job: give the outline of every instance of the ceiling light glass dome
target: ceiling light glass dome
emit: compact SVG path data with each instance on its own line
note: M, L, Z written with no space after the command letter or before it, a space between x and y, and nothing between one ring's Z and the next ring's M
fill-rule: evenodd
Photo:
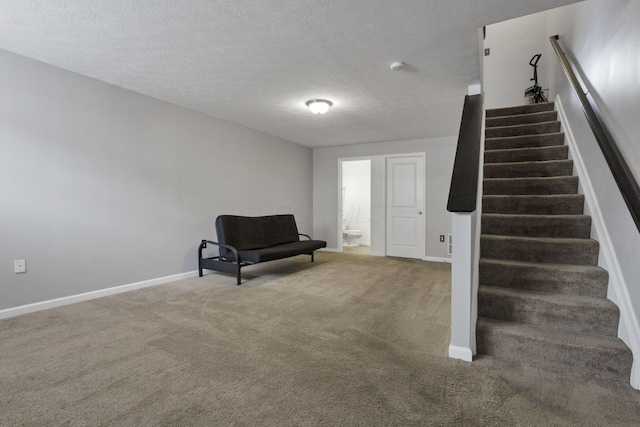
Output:
M306 104L309 108L314 114L322 114L326 113L333 104L332 102L327 100L321 99L313 99L306 102Z

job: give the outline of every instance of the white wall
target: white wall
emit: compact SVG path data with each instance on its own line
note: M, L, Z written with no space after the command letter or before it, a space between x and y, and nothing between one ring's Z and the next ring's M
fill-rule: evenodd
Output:
M370 225L371 209L371 160L356 160L342 162L343 167L342 174L343 200L342 209L347 229L355 229L363 231L363 235L360 239L360 244L369 245L371 241Z
M545 12L543 12L487 26L484 48L490 48L490 56L483 56L483 76L484 80L483 89L485 93L485 105L487 109L513 106L527 104L523 93L528 87L532 86L533 68L529 63L533 56L538 53L542 55L538 63L538 83L545 89L549 88L550 83L547 75L547 64L550 59L547 49L549 44L546 24L547 20Z
M351 157L374 157L372 164L373 172L372 184L374 196L372 203L371 228L373 243L380 241L384 247L384 233L376 234L377 225L384 224L384 199L379 196L380 188L384 189L384 175L376 172L384 169L384 162L381 156L405 153L426 153L426 257L448 259L446 243L439 243L439 235L451 233L451 217L446 207L457 141L457 136L439 138L373 143L344 146L317 148L313 150L313 215L314 237L328 241L328 249L338 249L337 237L339 228L338 219L338 159L345 159ZM382 255L376 248L372 246L372 254Z
M585 78L586 85L602 110L608 125L636 178L640 177L640 122L637 115L640 110L640 63L637 56L640 51L640 2L624 0L590 0L550 12L548 16L548 33L560 35L559 42L569 58L577 61ZM604 260L611 277L610 296L620 305L622 317L621 335L634 351L635 388L640 388L640 288L638 280L640 276L640 235L633 222L581 109L580 105L558 63L554 62L551 69L556 87L587 170L598 205L590 207L603 219L604 227L601 231L601 244L609 242L615 259Z
M13 54L0 51L0 216L0 309L32 303L195 270L197 266L197 245L202 238L215 239L214 218L223 213L254 215L294 212L301 232L312 232L312 156L311 149ZM17 259L27 259L27 273L15 275L13 262Z

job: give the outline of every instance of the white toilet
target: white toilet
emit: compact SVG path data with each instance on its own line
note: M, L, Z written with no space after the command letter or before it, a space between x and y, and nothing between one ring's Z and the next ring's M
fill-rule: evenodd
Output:
M343 217L343 234L344 246L359 246L359 240L364 234L363 230L351 229L347 229L346 218Z
M361 230L344 230L343 233L344 241L345 241L344 245L347 246L359 246L359 240L363 235L363 231Z

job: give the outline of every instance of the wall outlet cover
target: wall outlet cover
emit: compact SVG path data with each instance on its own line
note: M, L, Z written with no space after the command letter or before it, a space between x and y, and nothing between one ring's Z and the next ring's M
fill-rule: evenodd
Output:
M26 262L23 258L22 260L15 260L14 263L15 274L21 273L25 273L26 271Z

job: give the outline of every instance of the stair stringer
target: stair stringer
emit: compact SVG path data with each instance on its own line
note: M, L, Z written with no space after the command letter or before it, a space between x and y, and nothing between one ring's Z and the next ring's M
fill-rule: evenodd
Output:
M620 321L617 335L630 349L633 355L633 361L629 384L635 389L640 390L640 324L633 308L628 290L628 286L621 267L597 197L583 158L562 103L560 95L556 95L555 106L562 129L565 135L565 141L569 148L569 157L574 160L574 175L579 176L579 194L583 194L585 198L585 213L592 216L591 238L600 242L600 251L598 259L598 265L609 272L609 280L607 298L618 306L620 313Z

